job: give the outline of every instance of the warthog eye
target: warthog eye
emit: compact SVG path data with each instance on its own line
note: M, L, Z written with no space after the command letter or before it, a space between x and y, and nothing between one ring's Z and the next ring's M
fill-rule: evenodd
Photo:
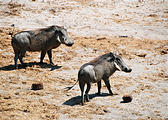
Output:
M120 59L118 58L115 59L118 61L120 61Z

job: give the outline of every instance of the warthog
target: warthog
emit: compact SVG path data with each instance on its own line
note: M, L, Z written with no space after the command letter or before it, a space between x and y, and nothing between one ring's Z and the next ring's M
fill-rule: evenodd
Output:
M81 102L83 106L84 104L84 88L85 84L87 84L87 88L85 92L86 97L86 101L89 101L89 98L88 93L91 87L91 83L97 83L98 87L98 93L96 94L100 95L101 93L101 79L103 79L110 94L113 95L113 93L111 89L109 81L109 77L117 70L123 71L126 72L130 72L133 70L126 65L121 57L121 56L118 55L114 53L110 52L110 53L105 54L97 58L92 61L81 66L81 67L78 73L78 80L73 86L68 89L71 89L79 80L79 84L81 91Z
M74 43L74 41L70 40L66 29L62 27L56 26L52 26L45 28L36 30L28 31L23 31L18 33L13 36L12 35L12 39L11 43L14 50L15 55L14 60L15 66L17 69L17 60L19 59L22 65L23 63L22 59L27 51L33 51L31 52L37 51L41 51L40 63L43 63L43 59L44 59L46 53L47 53L51 64L53 65L52 58L52 49L56 48L61 45L59 44L64 44L68 46L72 46Z

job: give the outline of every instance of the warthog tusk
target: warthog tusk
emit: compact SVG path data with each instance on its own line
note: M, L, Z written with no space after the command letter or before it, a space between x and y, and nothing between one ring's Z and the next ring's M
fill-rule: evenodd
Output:
M120 71L123 71L121 69L115 61L114 63L116 68Z
M61 43L60 37L58 36L57 35L57 40Z

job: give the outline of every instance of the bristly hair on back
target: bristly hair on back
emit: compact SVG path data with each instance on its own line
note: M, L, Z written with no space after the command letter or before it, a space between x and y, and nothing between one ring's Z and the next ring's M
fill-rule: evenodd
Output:
M113 54L114 53L110 52L108 53L107 53L96 58L89 62L89 64L95 65L99 63L103 60L107 58Z
M51 25L53 26L49 26L45 28L39 29L40 31L44 31L49 32L53 30L58 30L63 29L63 27L55 25Z

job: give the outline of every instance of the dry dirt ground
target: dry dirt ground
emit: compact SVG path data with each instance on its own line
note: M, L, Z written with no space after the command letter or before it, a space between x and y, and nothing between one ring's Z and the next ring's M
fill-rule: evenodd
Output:
M144 120L148 119L153 120L168 120L168 31L168 1L145 1L141 3L134 1L125 1L121 0L117 1L107 0L68 0L53 0L49 1L31 0L5 1L0 0L0 120L42 120L40 119L49 120L53 119L64 120L122 120L135 119ZM13 65L14 63L13 59L14 55L11 43L11 37L8 33L12 31L11 24L15 24L16 27L15 32L43 27L54 24L65 26L69 32L70 37L75 40L75 44L71 47L67 47L63 44L58 48L53 50L53 61L56 66L50 66L47 56L45 58L45 65L38 65L40 54L39 52L27 52L24 60L27 65L26 67L19 66L19 69L15 70ZM118 94L110 97L104 83L102 86L102 96L96 96L97 89L97 85L93 83L89 93L91 100L83 106L80 105L80 90L77 84L72 90L68 91L64 88L71 86L76 82L78 71L81 65L109 51L116 51L122 56L128 66L134 70L131 73L117 72L111 76L110 81L113 92ZM40 82L44 84L44 89L35 91L31 90L31 85L36 82ZM131 94L133 98L132 102L126 103L122 103L122 96L126 93Z

